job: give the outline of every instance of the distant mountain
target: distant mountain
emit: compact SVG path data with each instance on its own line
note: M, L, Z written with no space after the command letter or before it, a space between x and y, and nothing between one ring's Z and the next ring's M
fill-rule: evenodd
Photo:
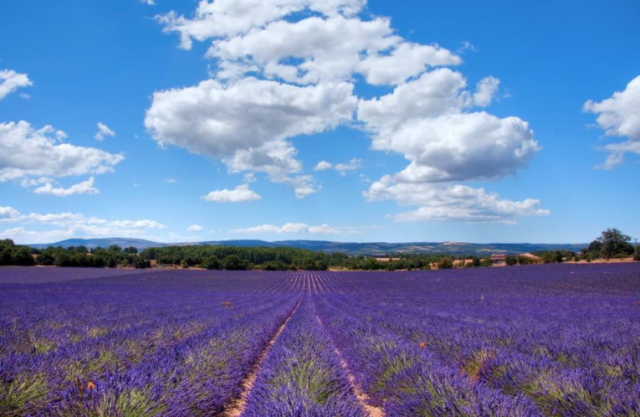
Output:
M293 247L315 251L334 252L341 252L351 255L368 255L381 256L389 254L412 253L447 253L453 255L485 255L493 253L504 253L509 254L551 250L567 250L578 251L587 245L583 244L540 244L518 243L504 244L496 243L482 244L458 242L420 242L392 243L378 242L360 243L305 240L293 240L269 242L260 240L233 240L166 244L141 239L121 238L105 238L103 239L72 239L50 244L36 244L28 246L36 248L45 248L49 246L67 247L72 246L85 246L89 248L101 247L106 248L112 245L117 245L123 248L132 246L141 249L153 247L196 245L227 246L256 247Z

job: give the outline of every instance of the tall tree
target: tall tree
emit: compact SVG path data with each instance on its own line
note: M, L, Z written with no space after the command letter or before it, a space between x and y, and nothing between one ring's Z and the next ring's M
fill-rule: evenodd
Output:
M619 230L615 228L611 228L602 232L602 236L597 239L601 244L600 257L609 259L618 255L629 255L633 253L634 249L630 242L631 240L630 236L625 235Z

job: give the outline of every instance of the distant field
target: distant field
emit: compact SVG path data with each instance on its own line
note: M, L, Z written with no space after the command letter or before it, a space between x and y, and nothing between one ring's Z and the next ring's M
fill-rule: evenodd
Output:
M176 270L148 271L47 268L0 268L0 416L50 415L59 416L471 416L640 416L640 263L583 265L574 264L391 273L345 272L240 272Z

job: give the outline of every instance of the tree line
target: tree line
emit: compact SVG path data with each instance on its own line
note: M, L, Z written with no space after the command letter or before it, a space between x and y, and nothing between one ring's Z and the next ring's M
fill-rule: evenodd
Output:
M601 259L607 260L632 258L636 261L640 261L640 248L636 241L633 245L631 237L614 228L604 230L599 237L594 240L586 247L577 252L563 250L536 252L532 253L540 258L543 263L560 263L568 261L578 262L583 261L589 262ZM514 261L507 256L507 264Z
M154 263L160 266L166 265L187 268L197 267L213 270L250 270L255 269L271 271L296 270L326 270L330 268L338 269L375 271L416 270L485 267L493 265L490 258L474 256L454 256L442 254L394 254L383 260L372 256L352 256L342 253L315 252L305 249L289 247L275 247L193 246L172 246L146 249L140 252L134 247L122 248L114 244L108 248L88 248L81 246L64 248L54 247L39 249L14 244L11 239L0 240L0 265L19 265L23 266L40 265L47 266L112 268L116 267L149 268ZM536 257L520 255L508 255L506 259L507 266L537 263L558 263L562 262L633 257L636 261L640 261L640 249L631 243L631 238L616 229L607 229L587 247L578 253L564 250L533 252Z
M147 268L151 266L150 262L138 255L138 250L134 247L124 248L114 245L106 249L100 248L89 249L83 246L63 248L59 247L49 247L45 249L37 249L26 246L16 245L11 239L0 240L0 266L6 265L29 266L37 265L46 266L75 267L90 267L101 268L108 267L113 268L118 267Z

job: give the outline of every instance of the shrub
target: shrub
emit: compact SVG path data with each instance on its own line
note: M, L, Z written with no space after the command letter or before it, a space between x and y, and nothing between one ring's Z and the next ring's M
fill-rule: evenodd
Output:
M201 265L201 267L205 268L209 270L216 270L221 269L221 265L220 261L217 257L212 255L212 256L207 257Z
M437 264L438 269L451 269L455 266L452 259L448 257L444 257L437 261L436 266Z

